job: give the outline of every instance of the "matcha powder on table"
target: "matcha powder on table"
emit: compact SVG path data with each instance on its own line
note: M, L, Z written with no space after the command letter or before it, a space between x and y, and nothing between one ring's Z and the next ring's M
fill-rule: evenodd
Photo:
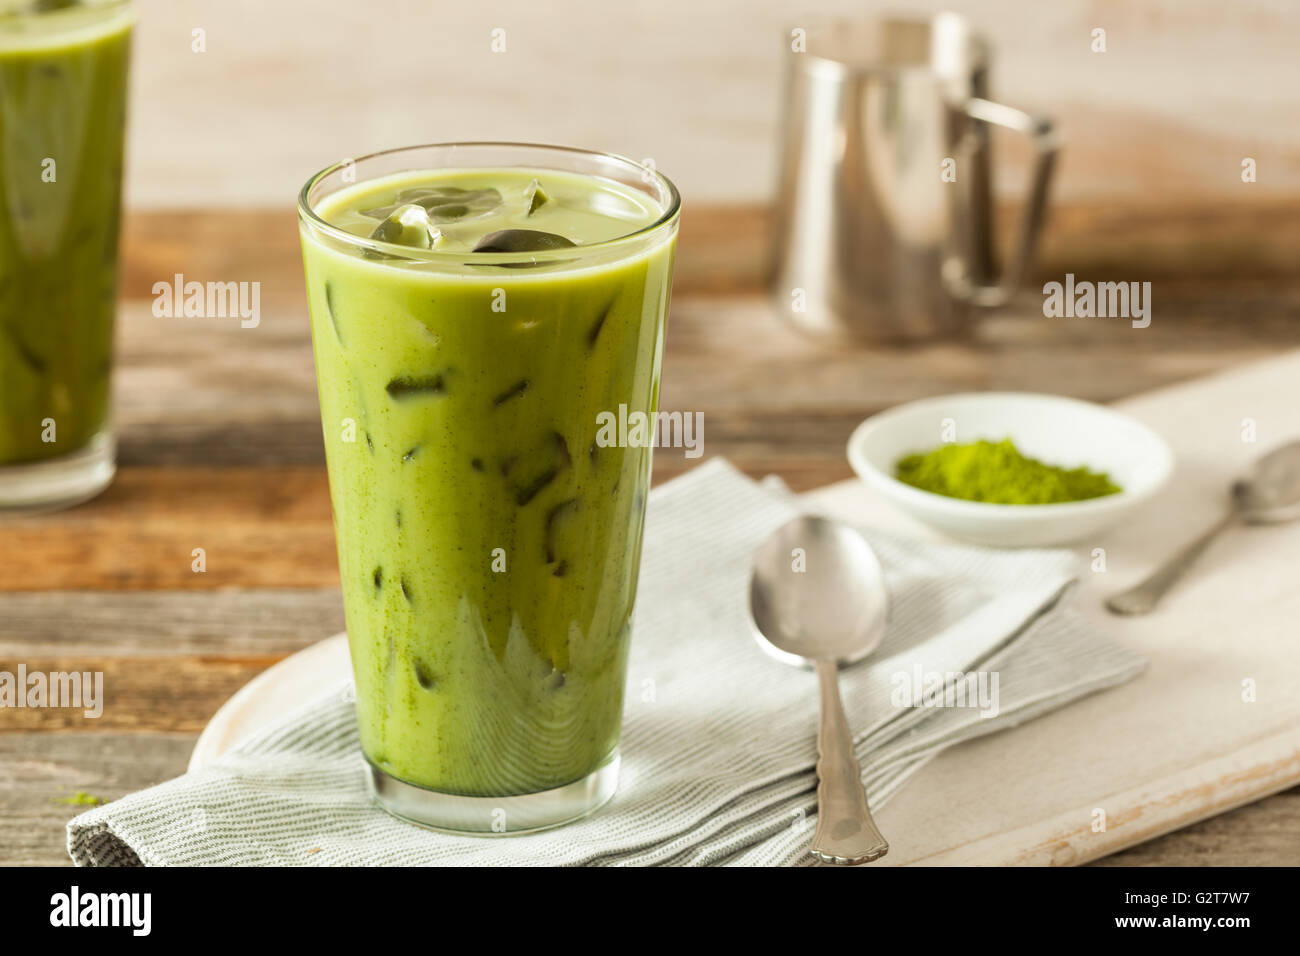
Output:
M896 466L896 476L900 481L926 491L960 499L1003 504L1046 504L1079 501L1117 493L1122 490L1104 473L1097 473L1085 467L1065 469L1024 456L1009 438L996 443L984 440L963 444L945 444L926 453L911 454L900 458Z

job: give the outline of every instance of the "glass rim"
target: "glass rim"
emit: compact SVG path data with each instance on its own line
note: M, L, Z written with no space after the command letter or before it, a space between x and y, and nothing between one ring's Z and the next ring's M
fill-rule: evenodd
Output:
M125 30L134 27L137 17L136 0L90 0L67 7L40 10L33 6L6 8L0 6L0 49L8 52L14 49L24 50L45 44L62 43L85 34L98 36L101 30L105 36L121 27Z
M455 141L405 146L376 151L356 158L337 161L312 175L298 193L298 220L346 245L383 253L405 262L453 262L459 265L510 265L520 263L550 263L586 259L589 255L638 244L677 221L681 206L681 196L674 183L657 169L620 154L551 144L504 141ZM558 249L524 252L472 253L473 261L466 263L467 252L416 248L356 235L324 220L313 207L310 198L311 191L329 176L348 166L379 158L405 153L438 148L447 149L474 148L525 149L611 160L650 175L669 195L663 213L653 222L634 231L611 239Z

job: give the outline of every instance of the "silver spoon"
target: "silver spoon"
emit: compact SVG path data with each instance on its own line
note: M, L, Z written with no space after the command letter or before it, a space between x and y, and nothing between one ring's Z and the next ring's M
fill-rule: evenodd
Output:
M1178 551L1146 579L1132 588L1108 599L1105 606L1114 613L1128 615L1144 614L1154 610L1163 596L1221 533L1238 522L1253 524L1279 523L1300 517L1300 442L1291 442L1269 452L1257 461L1250 476L1231 485L1229 510L1217 523Z
M818 822L810 850L820 861L836 864L860 864L880 858L889 848L871 816L838 687L837 664L859 662L878 646L883 636L887 613L887 598L881 566L868 542L849 526L819 517L803 516L788 523L774 533L756 553L750 588L750 613L761 643L783 662L815 666L820 686L820 717L818 737Z

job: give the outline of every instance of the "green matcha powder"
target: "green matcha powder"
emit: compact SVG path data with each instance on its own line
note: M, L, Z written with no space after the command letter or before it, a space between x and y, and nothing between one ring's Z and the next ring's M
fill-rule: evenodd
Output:
M959 499L1002 504L1047 504L1079 501L1117 493L1123 490L1104 473L1095 472L1085 467L1066 469L1024 456L1008 438L996 443L984 440L963 444L945 444L928 452L903 456L896 464L896 476L900 481L926 491Z

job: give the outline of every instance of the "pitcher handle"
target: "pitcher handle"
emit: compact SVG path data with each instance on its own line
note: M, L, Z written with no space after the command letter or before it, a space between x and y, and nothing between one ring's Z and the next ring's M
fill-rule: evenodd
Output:
M1015 108L980 98L973 98L965 104L964 111L972 119L1024 133L1029 136L1036 152L1030 194L1022 214L1018 239L1010 262L996 283L975 285L969 292L969 298L976 306L993 307L1004 305L1015 292L1029 268L1046 215L1047 195L1054 170L1058 147L1052 120L1046 117L1031 115Z

